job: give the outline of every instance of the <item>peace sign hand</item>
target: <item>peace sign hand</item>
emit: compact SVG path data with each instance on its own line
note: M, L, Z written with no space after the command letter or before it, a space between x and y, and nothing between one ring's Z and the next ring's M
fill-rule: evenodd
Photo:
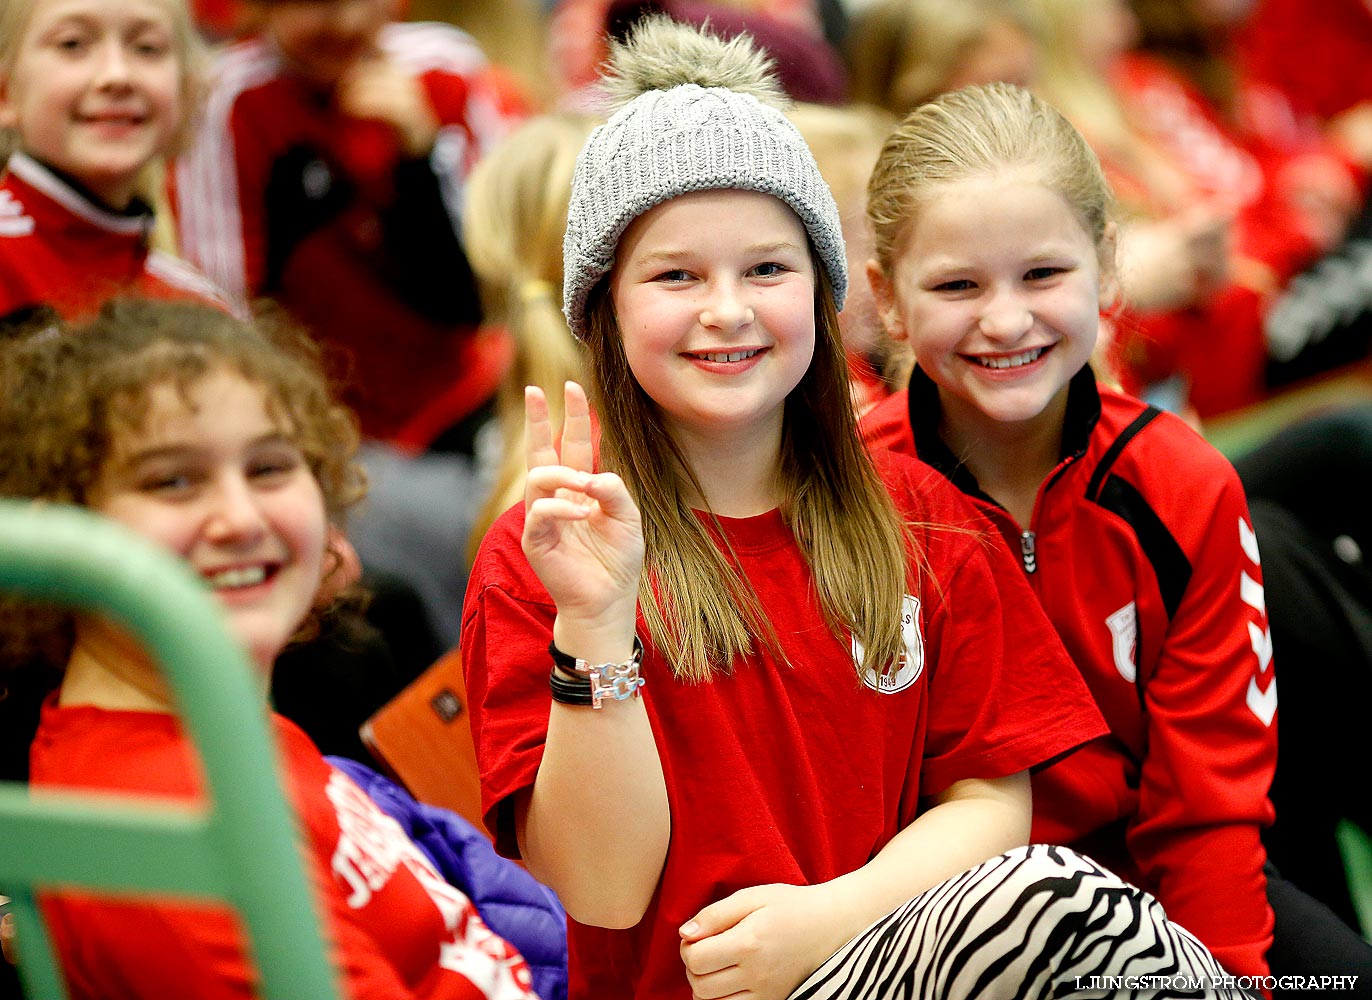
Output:
M555 633L559 646L574 656L625 658L631 645L644 549L639 511L621 479L613 473L592 474L591 420L584 390L572 381L565 386L565 417L560 454L554 446L548 404L540 388L526 387L526 455L528 471L525 499L526 515L522 546L528 561L558 607L558 620ZM574 634L578 649L563 645L562 638Z

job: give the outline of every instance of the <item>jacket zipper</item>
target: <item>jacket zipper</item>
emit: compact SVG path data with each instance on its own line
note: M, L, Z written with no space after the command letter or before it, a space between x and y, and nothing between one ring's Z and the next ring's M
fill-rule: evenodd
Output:
M1023 530L1020 536L1020 545L1024 567L1027 574L1034 574L1037 568L1036 551L1036 536L1033 530Z

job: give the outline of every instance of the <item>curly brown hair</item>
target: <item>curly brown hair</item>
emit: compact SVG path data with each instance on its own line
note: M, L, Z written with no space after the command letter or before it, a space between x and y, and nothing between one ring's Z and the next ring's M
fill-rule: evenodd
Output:
M340 525L347 510L366 493L365 474L354 458L359 438L355 416L337 401L320 365L318 349L307 336L275 314L244 321L205 304L128 299L110 301L94 319L73 329L51 324L0 344L0 495L84 506L122 432L142 426L152 386L171 382L183 396L206 375L225 366L264 388L272 416L281 421L302 452L321 489L330 521ZM60 665L70 650L72 613L0 594L0 667L40 659Z

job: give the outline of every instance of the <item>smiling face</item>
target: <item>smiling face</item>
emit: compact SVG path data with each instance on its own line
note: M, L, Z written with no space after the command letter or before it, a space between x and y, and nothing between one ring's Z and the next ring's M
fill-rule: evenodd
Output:
M263 6L266 29L298 75L323 88L331 88L360 60L374 51L379 34L384 25L398 16L398 6L394 0L275 0Z
M974 176L930 189L895 256L891 275L873 262L868 270L890 336L909 341L921 367L939 387L946 418L1025 425L1054 417L1052 404L1064 402L1068 381L1087 363L1095 343L1099 321L1100 264L1096 246L1069 201L1025 170Z
M182 558L210 587L228 614L231 631L265 670L301 624L319 590L327 527L321 490L296 442L270 410L264 389L228 368L218 367L190 386L184 398L173 382L157 383L149 392L147 412L140 426L116 435L110 457L90 493L89 505ZM90 620L82 628L104 627Z
M122 209L131 199L141 168L168 150L180 128L183 116L182 63L176 49L172 12L163 0L36 0L10 65L0 80L0 126L16 130L25 151L78 181L113 208Z
M654 207L635 220L620 239L610 290L628 364L639 384L661 410L667 427L687 438L737 434L780 434L785 399L808 370L815 350L815 270L804 225L789 207L769 194L729 189L688 193Z

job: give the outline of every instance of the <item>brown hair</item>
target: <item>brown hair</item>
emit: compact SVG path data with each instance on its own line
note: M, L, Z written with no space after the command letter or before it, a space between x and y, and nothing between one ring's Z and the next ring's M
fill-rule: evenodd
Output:
M1005 22L1033 36L1035 25L1017 0L877 0L856 17L845 46L850 69L853 100L879 106L898 117L941 92L970 51L983 41L995 25Z
M146 415L150 387L171 381L184 394L210 372L225 366L265 389L273 415L284 422L320 486L330 520L340 524L347 509L365 494L365 477L353 458L358 440L355 418L336 401L320 368L317 349L302 333L274 317L245 322L206 305L128 299L109 303L94 320L70 331L51 326L0 344L0 480L0 495L85 506L122 431L140 426ZM72 614L0 596L0 662L16 663L38 655L53 663L63 662L70 647Z
M711 537L724 538L717 524L709 529L691 509L682 485L695 479L687 459L672 438L658 408L636 380L628 364L606 279L601 279L588 299L587 338L593 404L601 416L601 462L622 476L641 511L646 555L639 602L654 644L666 654L678 678L700 682L754 650L756 637L777 653L778 639L756 594ZM857 436L833 292L824 269L816 267L816 349L811 364L785 404L780 473L781 511L812 571L825 621L832 630L849 629L865 648L859 672L881 673L897 664L903 649L899 610L910 579L905 535L892 503Z

